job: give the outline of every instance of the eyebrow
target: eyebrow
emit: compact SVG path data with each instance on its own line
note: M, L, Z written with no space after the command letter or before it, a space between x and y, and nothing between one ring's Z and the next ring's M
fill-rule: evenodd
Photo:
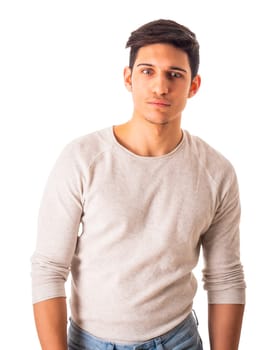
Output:
M184 69L180 67L176 66L170 66L169 69L174 70L182 71L183 72L187 73L187 70ZM137 67L142 66L146 66L151 67L155 66L153 64L145 63L139 63L137 66Z

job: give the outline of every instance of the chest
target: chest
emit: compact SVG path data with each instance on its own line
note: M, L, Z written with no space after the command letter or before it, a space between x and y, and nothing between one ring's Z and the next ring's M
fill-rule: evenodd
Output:
M86 193L84 212L84 224L88 232L98 235L113 231L118 232L121 238L137 235L148 235L155 237L162 237L162 241L166 236L168 241L174 236L179 243L184 243L189 240L198 243L201 234L206 231L212 220L215 211L216 203L215 190L202 170L190 164L167 166L160 164L153 166L143 165L131 162L130 163L115 161L94 167L90 176L90 181Z

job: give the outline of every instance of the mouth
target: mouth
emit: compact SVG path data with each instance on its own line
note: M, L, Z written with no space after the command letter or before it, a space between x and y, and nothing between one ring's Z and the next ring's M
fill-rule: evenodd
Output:
M154 100L147 102L147 103L154 106L163 107L169 107L170 105L170 103L168 101L164 100Z

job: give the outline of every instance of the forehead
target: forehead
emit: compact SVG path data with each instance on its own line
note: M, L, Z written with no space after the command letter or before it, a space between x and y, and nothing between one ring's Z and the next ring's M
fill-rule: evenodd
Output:
M177 48L170 44L160 43L152 44L142 47L138 50L137 56L135 62L135 68L139 64L144 64L142 63L150 64L154 66L159 66L165 68L173 66L180 66L188 71L190 68L187 54L181 49Z

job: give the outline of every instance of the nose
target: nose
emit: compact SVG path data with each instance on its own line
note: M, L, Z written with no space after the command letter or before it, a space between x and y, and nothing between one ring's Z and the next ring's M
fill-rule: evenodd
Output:
M166 78L162 75L156 75L156 76L153 82L152 89L154 94L161 96L166 95L169 91L169 84Z

